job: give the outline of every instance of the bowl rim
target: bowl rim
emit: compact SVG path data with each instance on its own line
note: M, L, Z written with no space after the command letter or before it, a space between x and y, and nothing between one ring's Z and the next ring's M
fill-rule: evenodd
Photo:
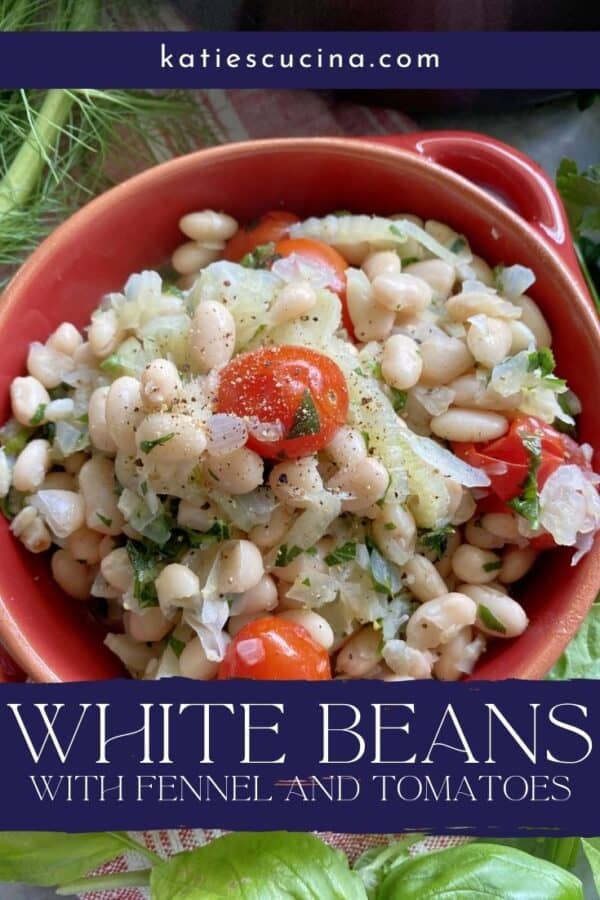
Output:
M183 175L206 163L225 162L266 153L333 153L348 158L357 158L392 163L400 158L418 169L434 173L446 183L470 195L484 214L488 212L504 220L507 230L522 236L536 248L540 266L551 264L583 320L600 347L600 323L589 297L572 269L561 257L557 249L523 218L487 191L450 169L416 152L356 137L285 137L234 142L200 149L152 166L114 186L88 202L51 232L24 262L5 289L0 308L0 331L21 299L22 293L35 278L48 257L63 245L68 245L89 220L111 208L115 204L147 190L168 171L170 175L178 171ZM61 681L60 675L48 665L31 644L24 644L17 622L0 595L0 639L18 664L36 681ZM558 657L557 648L561 652L574 635L594 600L595 594L573 598L574 614L567 629L554 639L551 647L546 643L540 647L535 658L524 662L507 677L531 679L543 677ZM592 550L597 578L596 592L600 587L600 541L596 541ZM473 131L473 138L480 137Z

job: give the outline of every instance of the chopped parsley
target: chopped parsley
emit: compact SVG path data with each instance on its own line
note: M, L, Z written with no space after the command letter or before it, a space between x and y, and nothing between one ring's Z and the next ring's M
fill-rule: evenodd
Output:
M165 294L174 296L180 299L184 299L184 292L178 287L175 284L167 282L163 282L162 288L162 292Z
M40 403L37 408L34 414L30 420L30 425L35 427L42 424L44 417L47 404L43 403Z
M292 424L287 436L288 439L293 439L320 433L321 427L320 417L310 390L306 387L299 405L296 410Z
M554 390L560 390L566 387L566 380L554 376L555 360L552 350L547 347L533 351L528 354L528 371L538 373L543 385Z
M272 241L268 243L256 246L253 250L245 254L239 261L239 265L252 269L264 269L269 267L279 257L275 252L275 245Z
M99 520L107 527L111 527L112 525L112 518L105 516L99 512L96 512L96 515Z
M399 227L394 224L390 224L389 229L390 233L396 236L401 238L406 239L406 235Z
M406 405L408 397L408 393L390 386L391 401L395 412L398 413L404 409Z
M542 446L540 436L535 434L523 434L521 437L523 444L529 455L529 468L528 473L521 486L521 493L506 504L518 514L527 520L535 532L540 526L540 509L537 476L541 463Z
M180 657L186 645L184 641L182 641L171 634L168 640L168 646L172 651L177 658Z
M305 586L310 588L311 587L311 583L310 578L307 577L303 579L301 583Z
M355 559L356 557L356 543L352 541L349 541L338 547L329 554L325 556L325 563L329 566L336 566Z
M452 525L448 524L436 529L419 529L418 536L419 547L424 551L434 553L438 560L443 556L447 548L449 538L456 530Z
M138 600L140 608L146 608L158 606L158 598L154 581L160 572L161 554L148 548L139 542L129 540L126 545L128 556L134 572L134 598Z
M502 561L500 560L495 561L483 564L483 571L488 572L498 570L502 568Z
M275 567L284 567L291 563L295 559L304 552L302 548L296 545L295 545L288 549L287 544L284 544L279 547L275 562Z
M110 374L114 374L122 369L121 361L117 354L109 354L100 364L99 368L104 372Z
M18 456L21 451L23 450L27 443L31 433L28 429L21 427L14 433L4 438L3 434L2 439L6 441L3 446L5 453L9 456Z
M370 553L370 560L371 578L376 592L390 596L394 596L400 589L400 582L390 563L386 560L376 547L372 546Z
M378 379L382 379L382 367L380 361L375 361L371 366L373 376Z
M150 453L155 447L160 446L165 444L173 438L176 435L172 432L155 439L151 440L146 440L141 442L140 447L141 451L146 454Z
M412 256L407 256L409 257L405 257L401 258L401 264L403 268L420 261L418 257Z
M396 525L392 522L386 522L384 525L384 530L389 531L397 530L396 529Z
M455 239L449 248L450 252L458 254L467 247L467 242L464 237L460 236Z
M195 548L221 542L230 538L230 532L228 524L224 520L216 519L208 530L204 532L200 532L192 529L183 529L185 535L191 547Z
M478 606L478 616L485 627L502 634L506 634L506 627L493 613L488 607L480 603Z

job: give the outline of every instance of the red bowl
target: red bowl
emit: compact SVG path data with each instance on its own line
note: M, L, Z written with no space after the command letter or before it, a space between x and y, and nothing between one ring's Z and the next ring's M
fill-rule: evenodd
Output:
M248 142L204 150L153 168L95 199L54 232L27 261L6 291L0 312L0 422L9 416L8 388L12 379L23 372L28 342L43 339L64 319L83 327L103 292L120 289L130 272L163 265L181 238L176 223L186 211L205 207L222 208L244 222L269 209L283 206L303 216L340 209L387 214L405 210L443 221L467 235L474 249L492 264L519 262L533 269L537 279L532 294L542 308L552 329L559 369L582 400L581 437L597 448L600 444L600 409L595 394L600 381L600 327L575 261L562 208L548 179L534 163L510 148L479 135L446 132L362 141L351 139L297 139ZM64 596L51 579L47 558L32 557L11 536L5 522L0 523L0 638L19 665L36 680L64 681L107 678L123 673L117 660L104 647L83 606ZM522 593L532 623L519 639L498 644L476 669L477 678L543 677L578 628L600 587L600 542L575 569L570 567L570 551L545 554ZM491 188L504 202L472 182Z

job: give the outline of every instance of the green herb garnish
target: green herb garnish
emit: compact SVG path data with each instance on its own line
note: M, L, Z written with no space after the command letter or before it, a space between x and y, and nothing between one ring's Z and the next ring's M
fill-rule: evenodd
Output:
M172 439L176 435L173 433L169 433L156 439L150 440L146 440L141 442L140 447L141 451L146 454L150 453L155 447L160 446L165 444Z
M482 567L484 572L489 572L501 569L502 567L502 561L498 560L493 562L485 563Z
M458 254L467 247L467 240L463 237L457 237L452 243L449 248L450 252Z
M401 238L406 239L405 233L395 224L390 224L389 229L390 233L396 236Z
M420 261L418 257L412 256L401 258L401 263L402 269L412 264Z
M9 456L18 456L22 450L23 450L31 436L31 431L21 426L17 431L6 437L6 439L2 438L5 442L3 446L5 453Z
M178 659L180 657L186 645L185 642L180 640L172 634L169 637L167 644Z
M284 544L279 547L275 562L275 567L284 567L288 565L302 553L304 552L302 548L296 545L295 545L288 549L287 544Z
M478 606L478 616L485 627L497 632L501 634L505 634L507 629L504 625L493 613L486 605L480 603Z
M452 525L448 524L436 529L419 529L418 536L419 547L424 551L434 553L439 561L446 551L449 538L456 530Z
M399 390L393 387L390 387L391 400L393 408L396 413L400 413L405 408L409 394L405 391Z
M293 422L287 436L288 440L320 433L321 425L319 415L312 395L308 387L304 392L299 405L295 413Z
M311 587L311 583L310 578L307 577L303 579L301 583L305 586L307 587Z
M535 532L540 526L539 518L540 514L540 509L537 478L538 471L540 467L542 450L540 436L533 434L522 434L521 439L523 444L529 455L529 468L527 476L521 486L521 493L506 504L528 521Z
M600 310L600 165L591 166L586 170L579 171L575 161L563 158L558 169L556 179L557 187L567 211L578 260L592 297L598 310Z
M99 512L96 512L96 515L99 520L107 527L111 527L112 525L112 518L105 516Z
M325 556L325 563L329 566L335 566L356 559L356 543L352 541L349 541L338 547L333 551Z
M269 268L272 263L280 257L275 252L275 244L271 241L270 243L259 245L245 255L240 259L239 264L244 267L254 269L260 269Z
M43 403L40 403L37 408L34 414L30 420L30 425L34 427L39 426L43 421L47 404Z

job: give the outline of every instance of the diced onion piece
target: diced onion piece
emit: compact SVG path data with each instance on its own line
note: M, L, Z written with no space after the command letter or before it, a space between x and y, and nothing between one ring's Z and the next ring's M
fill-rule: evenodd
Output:
M210 455L226 455L242 447L247 443L248 429L244 420L235 415L224 413L217 413L210 417L207 424L207 449Z

